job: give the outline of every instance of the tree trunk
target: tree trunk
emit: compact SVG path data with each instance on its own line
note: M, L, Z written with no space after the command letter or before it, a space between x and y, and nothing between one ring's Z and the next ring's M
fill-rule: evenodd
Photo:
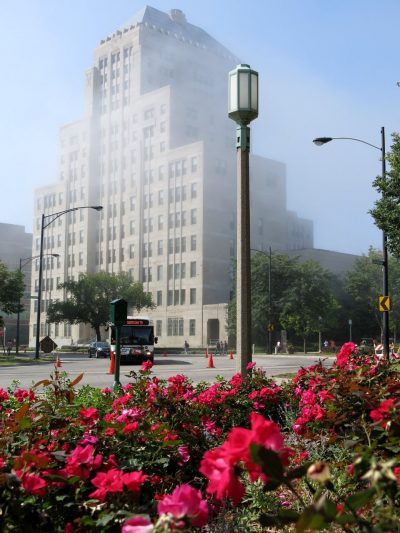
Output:
M304 336L303 340L303 344L304 354L308 353L306 351L306 339Z
M94 327L96 335L96 339L97 341L101 341L100 327L99 325L95 325Z

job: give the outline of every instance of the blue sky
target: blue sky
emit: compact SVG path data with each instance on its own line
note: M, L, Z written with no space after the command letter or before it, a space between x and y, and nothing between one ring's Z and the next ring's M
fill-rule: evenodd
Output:
M387 148L391 145L390 133L400 130L400 88L395 84L400 79L398 23L400 19L400 2L396 0L247 0L154 0L149 5L164 11L174 8L183 10L189 22L201 27L260 73L260 115L252 126L252 151L283 162L287 165L288 208L315 222L315 247L351 253L366 253L370 245L381 247L381 235L368 213L377 195L370 184L381 168L379 151L359 143L340 140L318 148L311 143L315 136L345 136L359 138L380 146L380 127L386 126ZM91 66L93 50L99 41L127 20L146 3L136 0L14 0L1 3L0 48L2 52L2 81L0 85L1 201L0 222L21 224L32 231L33 189L57 180L58 127L81 117L83 105L84 71Z

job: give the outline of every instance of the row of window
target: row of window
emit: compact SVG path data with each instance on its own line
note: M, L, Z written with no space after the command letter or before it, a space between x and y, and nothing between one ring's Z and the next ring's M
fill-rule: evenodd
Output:
M174 264L168 264L168 279L186 279L186 263L176 263ZM143 277L143 281L153 281L153 267L143 267L142 271ZM189 277L192 278L196 277L197 273L197 265L196 261L192 261L188 263L189 267ZM157 274L156 277L157 281L162 281L164 277L164 265L157 265L156 270Z
M167 319L167 336L184 336L184 319L180 317L173 317ZM188 331L189 336L196 336L196 319L188 319L187 321L189 326ZM156 335L160 338L163 334L163 328L162 330L163 320L156 320L155 327L156 325L155 331Z
M188 225L187 220L188 211L182 211L180 212L170 213L168 216L168 228L171 229L185 227ZM143 219L143 233L149 233L154 230L153 219L152 217ZM197 224L197 208L190 209L190 225L194 225ZM157 216L157 230L160 231L164 229L164 224L165 216L162 214Z
M40 323L40 336L43 337L47 335L58 337L58 336L71 337L72 331L71 324L66 323L62 324L58 324ZM180 317L167 318L167 336L184 336L184 319ZM188 327L188 336L196 336L196 319L187 319ZM162 338L163 332L163 320L156 320L155 325L155 335ZM35 323L32 327L32 336L35 337L36 333L36 327Z
M187 251L187 237L185 236L168 239L168 254L179 253L183 253ZM143 257L153 257L153 245L152 241L147 243L143 243ZM197 247L197 235L190 235L190 251L195 251ZM159 256L163 255L164 251L164 242L162 239L157 241L157 255ZM130 258L134 258L135 246L134 244L131 244L129 249L130 253Z
M192 305L196 304L196 288L190 288L188 292L189 292L189 301L190 302L186 302L186 289L182 289L170 290L167 291L167 306L171 306L186 305L186 303ZM163 290L156 291L156 297L155 301L158 307L163 305Z

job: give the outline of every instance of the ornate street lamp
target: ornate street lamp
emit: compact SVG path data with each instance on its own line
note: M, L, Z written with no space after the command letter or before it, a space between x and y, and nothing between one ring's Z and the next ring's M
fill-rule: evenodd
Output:
M40 345L40 326L41 304L42 278L42 268L44 233L44 229L50 225L57 219L61 216L70 212L76 211L82 209L93 209L100 212L103 208L102 206L83 206L81 207L70 208L60 212L54 213L48 215L42 214L40 247L39 264L38 294L37 309L36 338L36 342L35 359L39 359Z
M228 114L230 118L236 122L237 126L236 146L237 150L237 280L236 284L237 306L237 316L236 347L237 351L236 366L237 371L244 377L247 373L247 364L252 361L251 340L251 281L250 258L250 211L249 178L250 129L248 124L258 116L258 73L250 68L248 64L241 64L229 73L229 95Z
M383 126L381 129L381 145L380 147L360 139L348 137L319 137L314 139L313 142L318 146L323 145L333 140L350 140L362 143L381 151L382 163L382 176L384 180L386 176L386 164L385 141L385 130ZM387 238L384 230L382 230L383 252L383 259L382 263L383 269L383 297L389 297L388 280L388 259ZM383 337L384 355L388 360L390 355L389 338L389 311L386 310L382 312L383 314Z
M18 355L19 351L20 333L20 310L18 307L17 316L16 337L16 354ZM19 263L19 271L22 272L22 268L29 263L35 259L39 258L41 256L32 256L34 257L24 258L20 258ZM58 258L59 254L54 253L50 253L48 254L43 254L43 256L50 256ZM18 303L20 307L20 299Z

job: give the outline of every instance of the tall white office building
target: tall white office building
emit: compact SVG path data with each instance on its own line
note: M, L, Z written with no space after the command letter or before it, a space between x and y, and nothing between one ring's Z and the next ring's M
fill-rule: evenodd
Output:
M185 339L193 346L205 346L210 339L226 339L226 309L231 287L232 260L236 253L236 186L235 125L227 116L227 73L241 61L203 30L189 23L180 9L165 13L147 6L95 48L93 65L85 75L85 109L83 119L60 128L60 169L57 183L36 190L33 256L39 253L41 216L78 206L103 205L103 211L79 210L60 217L45 229L44 252L61 254L59 258L44 257L41 336L49 333L59 345L89 341L94 332L82 325L46 324L46 311L49 301L65 297L56 285L68 278L78 278L80 273L101 271L126 272L135 280L143 282L145 290L151 292L157 308L149 313L155 322L160 344L165 347L182 346ZM276 250L313 247L313 224L286 210L286 170L283 164L257 156L251 158L252 232L252 247L265 250L270 246ZM34 300L31 311L30 344L35 345L36 319ZM38 263L32 271L32 290L38 290Z

